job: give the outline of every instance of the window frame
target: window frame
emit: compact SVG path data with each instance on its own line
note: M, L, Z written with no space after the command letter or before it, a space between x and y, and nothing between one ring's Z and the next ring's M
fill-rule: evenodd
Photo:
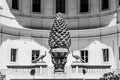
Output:
M19 4L18 5L19 9L13 9L12 6L12 0L10 0L10 9L17 12L20 12L21 10L22 5L20 4L22 4L22 0L18 0L19 2L18 1Z
M36 14L40 15L43 14L43 10L44 0L41 0L41 12L33 12L33 8L32 10L33 6L32 3L33 5L33 0L29 1L31 2L30 7L30 12L31 14L35 14L36 16Z
M18 49L16 48L11 48L10 58L10 62L17 62L17 57ZM15 61L12 57L12 50L16 50L15 57Z
M68 0L65 0L65 13L63 13L61 14L67 15L68 13ZM54 0L53 3L53 14L56 15L57 14L56 11L56 0Z
M107 48L102 49L102 53L103 53L103 62L109 62L110 59L109 59L110 57L109 57L109 49ZM107 54L106 54L106 52L104 53L104 50L107 50ZM107 55L107 56L106 56Z
M120 60L120 45L119 48L119 55L118 53L119 57L119 62Z
M81 63L88 63L89 61L89 54L88 50L81 50L80 53L81 60L82 59L84 60L86 61ZM83 53L84 56L83 57L85 58L83 59L82 56L82 52L84 52L84 55Z
M90 14L91 12L91 0L88 0L88 12L80 12L80 6L81 0L78 0L78 6L77 11L79 15L82 14L82 15L85 14Z
M101 12L108 11L111 9L111 3L110 5L111 1L112 0L108 0L108 9L106 9L102 10L102 0L99 0L99 3L100 7L99 5L100 9Z
M116 1L117 5L117 9L118 8L120 7L120 0L116 0L117 2Z
M19 10L20 5L19 7L20 0L15 0L19 2L17 3L18 5L17 4L18 9L13 8L13 0L12 0L11 7L13 10Z
M39 53L38 58L40 55L40 50L32 50L31 62L32 61L33 61L33 51L38 51ZM37 59L36 54L34 56L34 60ZM37 62L32 62L32 63L36 63Z

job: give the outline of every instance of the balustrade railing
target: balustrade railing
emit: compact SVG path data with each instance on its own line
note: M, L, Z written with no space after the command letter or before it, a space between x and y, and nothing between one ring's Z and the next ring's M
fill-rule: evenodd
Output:
M33 75L37 78L50 78L61 77L62 75L63 78L67 78L76 76L81 77L79 76L84 75L83 72L83 68L76 67L76 68L69 67L65 67L65 72L61 74L60 73L56 74L54 71L54 67L40 67L36 68L12 68L4 69L0 69L0 73L3 75L5 75L5 77L9 77L13 76L11 77L17 76L17 77L21 76L24 77L22 76L27 77L32 76L30 73L31 70L34 69L35 69L35 74ZM117 71L119 70L113 69L95 69L97 68L93 69L95 68L89 68L91 69L84 68L86 72L86 74L96 74L94 75L98 74L103 75L105 73L110 72ZM100 77L102 77L101 75Z
M31 69L34 69L32 68L30 69L30 68L26 69L28 68L20 68L22 69L18 68L11 68L9 69L0 69L0 71L2 74L11 73L9 72L15 73L19 72L20 73L28 73L32 70ZM40 75L44 74L42 75L49 74L54 74L55 72L54 71L54 67L47 67L45 68L34 68L35 69L35 74L42 74ZM107 72L118 71L118 69L93 69L95 68L89 69L90 68L86 69L88 68L84 68L87 73L96 73ZM73 73L77 74L82 73L83 68L77 68L79 69L76 68L74 69L70 67L65 67L65 71L64 74L68 74L69 73L70 74L71 73L75 74ZM120 70L119 69L119 71L120 71Z

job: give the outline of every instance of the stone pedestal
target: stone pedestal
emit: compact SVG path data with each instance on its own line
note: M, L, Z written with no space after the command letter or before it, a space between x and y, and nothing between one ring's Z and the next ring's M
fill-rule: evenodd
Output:
M52 62L54 65L54 72L64 72L64 68L67 61L67 57L69 53L69 50L64 48L54 48L56 49L51 49L50 51L52 58Z
M54 77L56 79L65 79L66 78L66 74L65 74L62 72L57 72L51 77Z

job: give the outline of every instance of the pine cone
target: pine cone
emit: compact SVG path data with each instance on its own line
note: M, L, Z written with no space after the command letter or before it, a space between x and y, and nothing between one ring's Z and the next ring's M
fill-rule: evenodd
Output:
M54 23L53 21L52 28L50 30L49 40L48 43L49 41L49 45L52 49L55 48L67 48L68 49L69 48L71 44L70 33L67 27L67 24L65 22L63 18L63 14L59 13L58 13L55 18Z

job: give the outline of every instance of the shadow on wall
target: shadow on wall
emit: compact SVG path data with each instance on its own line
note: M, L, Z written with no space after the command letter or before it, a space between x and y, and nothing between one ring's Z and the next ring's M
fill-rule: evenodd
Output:
M117 13L115 13L115 11L109 11L105 12L96 14L90 14L79 16L67 16L66 19L67 24L68 22L69 28L69 29L73 30L74 29L89 29L102 27L109 26L113 26L117 24ZM6 15L10 14L8 15L12 18L15 18L15 20L18 20L16 21L20 23L20 25L21 25L28 28L37 29L41 29L48 30L52 24L53 20L53 16L49 16L49 17L44 16L44 14L39 16L35 14L30 14L32 13L25 14L18 11L18 12L16 10L15 13L17 12L17 14L22 15L22 17L16 17L16 19L15 17L10 11L10 9L8 13L7 11L8 14L4 14ZM8 7L9 8L7 3L5 3L7 7L7 8L4 8L8 10ZM14 10L12 10L13 12L14 14ZM12 17L11 16L12 14Z
M18 22L16 19L16 18L11 12L9 8L8 4L6 0L0 0L0 4L1 2L0 6L4 9L0 10L1 14L0 12L0 21L1 19L0 24L11 27L18 28L23 28Z

